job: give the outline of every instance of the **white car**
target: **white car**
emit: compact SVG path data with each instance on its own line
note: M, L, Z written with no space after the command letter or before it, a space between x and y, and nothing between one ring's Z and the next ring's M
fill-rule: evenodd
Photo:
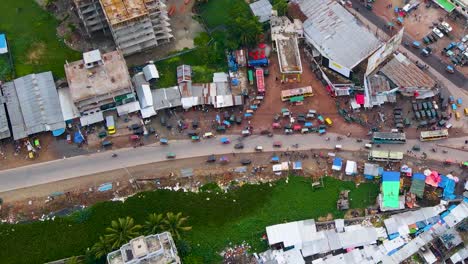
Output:
M440 38L441 38L445 35L437 28L433 28L433 32Z
M444 21L444 22L441 23L442 26L447 29L448 32L451 32L452 31L452 27L448 23Z
M461 40L462 43L464 43L468 41L468 34L464 36Z

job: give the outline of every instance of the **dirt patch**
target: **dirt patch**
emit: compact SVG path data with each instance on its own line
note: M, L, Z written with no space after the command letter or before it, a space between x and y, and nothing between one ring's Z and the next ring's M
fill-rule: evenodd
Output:
M30 64L37 64L42 58L45 52L46 48L46 47L45 43L41 42L36 42L38 43L33 43L30 48L27 55L27 63Z

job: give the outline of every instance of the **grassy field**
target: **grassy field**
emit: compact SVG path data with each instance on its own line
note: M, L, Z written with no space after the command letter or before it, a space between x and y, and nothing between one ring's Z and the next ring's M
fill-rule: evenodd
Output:
M11 64L10 66L9 58L8 54L1 54L0 57L0 80L4 81L8 81L12 79L13 78L13 74Z
M220 25L224 25L226 20L229 16L229 11L231 6L240 4L244 4L246 5L245 1L241 0L218 0L214 1L209 1L201 5L199 14L202 16L206 23L207 27L211 29L216 27Z
M351 207L366 206L374 202L379 186L371 183L364 184L356 188L353 182L344 182L331 178L324 178L325 188L313 190L310 180L299 177L290 177L288 184L283 180L273 184L253 185L246 185L232 192L219 194L211 193L188 193L163 190L142 193L129 199L124 203L116 202L106 202L100 203L81 213L65 218L58 218L54 221L36 222L28 224L8 225L0 225L0 258L3 263L41 263L81 254L97 240L111 220L125 216L132 216L141 224L147 215L154 212L180 211L189 216L189 224L194 228L183 237L192 245L192 255L204 257L204 263L219 263L219 252L231 242L235 244L246 241L252 245L255 251L264 250L267 246L261 239L267 225L288 221L319 217L331 213L336 217L342 217L343 213L336 210L336 202L340 189L351 189ZM356 200L360 197L367 197L371 193L372 202Z
M34 0L1 0L0 32L5 32L9 41L9 48L12 53L17 77L36 72L52 71L56 77L64 77L64 64L66 59L72 61L80 58L80 53L70 49L64 44L62 40L57 38L56 33L56 29L58 22L54 17L39 7Z

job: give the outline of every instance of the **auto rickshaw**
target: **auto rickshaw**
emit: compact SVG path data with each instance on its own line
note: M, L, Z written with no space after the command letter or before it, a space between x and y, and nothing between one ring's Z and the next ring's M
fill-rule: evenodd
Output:
M167 159L174 159L176 157L175 153L169 152L171 153L167 153L166 156Z
M216 159L215 155L210 155L209 157L208 155L207 161L208 163L212 163L216 161Z
M160 144L163 145L167 145L168 143L168 139L166 138L161 138L160 140Z
M112 142L107 140L102 142L102 147L108 147L112 146Z
M226 164L230 161L229 160L227 156L222 156L220 159L220 163L222 164Z
M449 73L453 74L454 73L454 69L453 66L449 65L446 67L446 71Z
M263 151L263 147L261 146L256 146L255 149L256 152L262 152Z
M282 144L280 141L276 141L274 142L273 143L273 147L277 148L281 148Z
M195 135L191 137L192 142L196 142L200 141L200 137L196 135Z

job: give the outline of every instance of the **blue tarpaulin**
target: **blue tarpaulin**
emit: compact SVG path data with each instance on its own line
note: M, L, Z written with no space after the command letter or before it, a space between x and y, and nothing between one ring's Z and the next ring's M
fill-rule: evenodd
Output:
M98 187L98 191L100 192L109 191L107 190L112 190L112 183L105 183L103 184Z
M244 117L252 117L252 114L250 113L246 113L245 112Z
M57 137L58 136L62 135L65 131L65 128L60 128L62 129L53 130L52 132L53 136Z
M215 119L217 123L218 123L222 122L220 121L220 117L219 114L217 114Z
M225 143L229 142L229 139L225 137L223 137L219 140L223 143Z
M306 128L311 127L313 126L312 122L306 122L304 125L304 127L308 127Z
M416 173L414 174L413 175L413 179L417 180L421 180L425 181L426 177L424 174L420 173Z
M293 169L296 170L302 170L302 162L300 161L295 161L293 165Z
M400 181L400 172L384 171L382 175L382 180L385 181Z
M454 194L455 185L455 181L452 179L448 179L447 183L444 188L443 195L444 199L450 199L448 200L455 199L456 196Z
M333 161L333 166L340 166L341 168L342 164L342 159L337 157L335 157L335 159Z
M325 129L319 129L319 134L323 134L327 132L326 131Z
M444 188L447 183L448 179L449 180L447 176L443 175L439 175L441 180L440 181L438 184L438 187Z
M79 132L75 132L74 137L74 143L80 144L81 143L85 140L84 139L81 133Z
M273 156L271 160L274 161L278 162L279 161L279 157L277 156Z
M232 125L231 124L229 121L225 120L223 122L224 125L228 126Z

